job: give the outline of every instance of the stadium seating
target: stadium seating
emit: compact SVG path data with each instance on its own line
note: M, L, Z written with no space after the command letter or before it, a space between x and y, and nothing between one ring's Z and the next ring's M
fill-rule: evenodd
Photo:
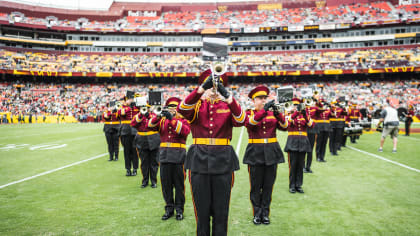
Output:
M199 72L205 69L206 66L199 55L189 55L175 54L161 55L131 54L126 55L110 54L54 54L26 52L22 53L4 50L0 50L0 69L7 70L41 71L64 72ZM230 56L230 61L227 65L227 71L232 72L263 71L296 70L306 71L313 70L344 69L343 70L408 66L418 67L420 64L420 48L396 49L358 50L318 52L286 53L276 54L234 54Z
M172 29L191 29L221 28L268 27L298 25L308 25L331 24L371 22L394 21L397 23L401 20L417 19L420 18L420 4L394 6L388 2L378 2L369 4L356 4L336 6L329 6L321 8L306 8L278 9L246 11L217 11L211 10L194 12L190 11L172 12L173 11L163 12L160 16L150 17L132 17L134 16L123 17L119 20L127 21L123 29L138 29L146 27L154 30L163 28ZM81 30L101 30L106 29L116 30L117 25L115 21L90 21L86 19L86 23L82 25ZM48 21L44 18L28 17L19 15L18 23L23 23L37 25L47 25ZM78 21L71 21L63 19L59 19L52 24L61 27L74 27L79 24ZM0 20L7 21L14 18L14 14L0 13Z

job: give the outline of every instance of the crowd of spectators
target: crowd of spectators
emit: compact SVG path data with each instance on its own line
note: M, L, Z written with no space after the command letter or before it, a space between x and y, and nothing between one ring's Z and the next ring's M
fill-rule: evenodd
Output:
M43 71L60 72L179 72L199 72L208 67L208 63L203 61L200 55L182 55L178 54L166 55L156 55L138 54L134 55L98 54L53 54L26 52L21 53L3 50L0 50L0 69L9 70ZM274 71L287 70L292 71L299 70L303 71L316 70L341 69L356 69L379 68L405 66L414 66L416 67L420 65L420 49L416 48L406 49L403 48L399 49L386 49L356 50L341 52L337 51L321 52L284 53L280 54L236 54L230 55L229 60L226 64L228 72L267 71Z
M190 29L199 30L209 28L235 28L258 27L272 27L300 25L339 24L345 23L349 24L367 22L392 21L403 21L420 17L420 4L394 6L388 1L365 4L355 4L314 8L273 9L267 10L245 11L214 11L214 10L190 12L191 11L179 12L163 12L160 16L154 17L125 17L116 21L89 21L85 19L82 21L72 21L64 19L54 19L27 17L21 14L12 14L0 13L0 20L4 20L38 25L42 25L68 27L77 27L93 29L139 29L144 28L158 30L165 28L168 29Z
M164 91L164 99L174 96L181 98L186 97L190 91L197 86L194 84L141 84L137 85L119 84L114 85L98 84L70 84L56 83L52 84L38 83L28 83L22 88L18 88L11 83L0 83L0 112L10 112L16 117L20 115L41 117L47 115L67 115L76 117L80 121L86 120L88 116L99 118L102 112L109 102L114 101L122 100L127 90L134 91L142 96L146 96L148 91L151 89ZM353 102L358 104L362 107L370 107L374 110L378 109L380 105L384 103L386 98L390 98L401 103L401 107L407 107L409 103L415 106L418 111L420 104L420 92L419 90L420 82L414 79L412 80L406 80L389 82L385 81L354 82L290 83L273 83L267 84L271 89L271 99L275 98L275 88L283 86L291 85L296 89L296 93L299 97L299 89L303 88L312 87L319 89L320 96L328 100L344 96L347 101ZM247 95L258 84L252 83L234 83L229 86L229 88L240 103L245 108L251 108L252 104Z

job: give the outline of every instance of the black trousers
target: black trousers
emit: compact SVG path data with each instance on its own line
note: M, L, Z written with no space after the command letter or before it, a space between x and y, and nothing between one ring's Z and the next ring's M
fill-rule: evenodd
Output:
M157 160L157 156L159 152L159 148L157 148L153 150L145 149L137 149L139 157L141 161L141 169L143 178L142 180L142 184L147 185L149 182L149 178L152 185L157 183L157 173L159 166Z
M328 131L320 131L317 136L316 143L316 155L317 159L324 160L326 150L326 146L328 141L329 133Z
M341 145L343 147L347 146L346 145L347 138L348 136L347 135L343 135Z
M134 135L122 135L121 138L121 142L124 148L124 155L125 163L125 167L127 170L131 170L131 168L136 169L138 169L138 158L136 154L136 151L134 147Z
M185 201L185 187L184 183L185 179L185 173L183 164L161 163L160 166L160 176L162 188L162 193L166 204L165 209L166 212L174 212L174 208L178 213L183 213L184 209ZM174 196L174 189L175 191L175 199Z
M115 155L115 158L118 158L119 152L119 140L118 133L116 132L106 132L105 134L108 147L109 157L112 161Z
M228 225L229 206L230 202L231 188L233 187L234 179L234 173L220 174L215 175L209 174L202 174L190 172L190 182L193 202L197 225L197 236L210 236L210 217L212 217L212 235L222 236L227 235Z
M343 135L343 128L332 128L332 132L330 132L329 147L330 152L333 153L337 153L338 149L341 145L341 139Z
M317 136L317 134L313 133L308 133L307 136L309 140L311 147L311 152L306 153L306 167L304 167L308 170L310 169L313 157L312 157L314 145L315 145L315 141Z
M410 118L409 120L408 117L405 122L405 135L409 136L410 132L410 127L412 122Z
M270 211L270 207L272 196L273 187L275 182L277 170L277 164L267 166L265 165L248 165L248 170L250 178L250 198L253 208L253 215L262 217L269 216Z
M288 153L289 171L289 188L297 188L302 186L303 182L303 171L305 156L306 152L290 152Z

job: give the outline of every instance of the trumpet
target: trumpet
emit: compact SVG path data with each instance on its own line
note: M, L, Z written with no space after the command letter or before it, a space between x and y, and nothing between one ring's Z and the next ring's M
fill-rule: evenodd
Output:
M162 106L158 106L154 109L154 113L158 116L161 116L162 112L168 109L167 108L167 107Z
M289 102L281 103L277 103L273 105L273 109L277 110L283 113L286 111L286 112L290 112L291 111L293 107L293 103L291 101Z
M314 103L314 99L312 98L303 98L303 103L307 106L312 106Z
M223 75L226 71L226 66L221 62L216 62L213 64L211 64L212 79L214 92L216 93L217 91L218 84L220 81L219 79L221 75Z
M144 115L148 112L148 108L146 106L142 106L140 109L140 113L143 115Z

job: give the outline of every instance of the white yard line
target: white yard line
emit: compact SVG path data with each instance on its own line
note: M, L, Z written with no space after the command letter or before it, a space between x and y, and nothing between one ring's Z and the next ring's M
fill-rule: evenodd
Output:
M77 165L93 160L104 156L109 155L109 153L105 153L80 161L70 164L64 166L51 170L43 172L39 174L34 175L23 179L11 182L7 184L3 185L0 186L0 189L2 189L8 186L16 184L29 180L42 176L58 171L63 169Z
M241 130L240 136L235 150L237 155L238 156L239 156L240 150L241 145L244 131L244 127L242 127Z
M397 165L410 170L420 173L420 170L418 169L413 168L409 166L405 165L395 161L393 161L378 155L364 151L351 146L346 146L349 148L355 151L357 151L370 156L380 159L384 161L389 162L393 164Z
M420 139L418 138L407 136L399 135L398 138L401 138L402 137L403 139L408 138L406 139L419 140L420 142Z

